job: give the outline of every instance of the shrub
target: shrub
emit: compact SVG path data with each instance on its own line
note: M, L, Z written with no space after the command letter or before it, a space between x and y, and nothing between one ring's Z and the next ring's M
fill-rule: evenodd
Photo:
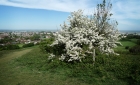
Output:
M48 52L46 53L50 52L48 53L52 52L52 47L51 49L50 43L51 45L54 40L54 38L47 38L49 39L45 39L40 42L39 46L42 52Z
M4 50L4 46L2 45L0 45L0 51Z
M119 40L121 41L132 41L130 39L126 37L127 38L123 38Z
M129 49L129 46L125 46L125 49Z
M138 39L136 43L138 45L140 45L140 39Z
M121 79L129 83L129 85L139 85L140 83L140 77L139 72L140 74L140 68L139 63L140 65L139 61L140 59L139 55L136 55L134 58L134 55L130 55L127 54L123 55L119 56L121 57L116 57L115 61L112 62L113 58L111 56L112 59L108 62L111 62L113 63L111 66L111 63L110 64L111 67L110 68L109 67L110 71L114 72L114 73L118 79Z
M27 43L29 44L24 44L23 47L25 48L26 47L30 47L34 46L34 43Z
M4 46L4 50L11 50L17 49L21 48L17 45L8 44L10 45L6 45Z
M129 49L129 51L130 53L135 54L140 54L140 45L136 45L132 47Z

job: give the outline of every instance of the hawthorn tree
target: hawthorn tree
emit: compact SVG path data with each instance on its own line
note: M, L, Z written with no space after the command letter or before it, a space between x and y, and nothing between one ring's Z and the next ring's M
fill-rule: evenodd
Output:
M110 12L112 8L112 3L111 5L110 0L107 4L105 0L103 0L103 3L102 4L98 4L94 14L93 16L96 24L96 28L97 27L100 34L107 34L106 31L108 29L112 28L112 29L116 28L116 27L118 24L118 22L114 20L111 19L111 16L114 14L110 13Z
M78 61L82 62L82 58L83 60L85 58L87 53L90 54L92 54L93 58L93 65L95 61L95 51L97 48L100 52L101 53L110 54L114 54L118 55L118 54L114 52L113 48L118 46L116 45L121 43L118 42L118 41L120 33L118 31L116 27L117 23L115 24L113 24L109 22L111 14L110 11L112 4L110 4L110 1L106 6L106 4L105 0L103 0L103 3L97 5L97 9L94 15L92 15L89 19L89 16L86 16L84 15L82 10L75 11L70 14L72 15L68 17L68 23L67 25L64 21L64 24L60 26L62 27L61 31L60 31L55 34L56 38L55 40L50 46L54 47L59 45L60 46L64 47L57 50L63 50L63 53L60 55L59 60L69 62ZM57 56L53 55L55 54L50 53L49 59L52 59Z
M111 19L111 16L114 15L110 12L112 8L111 0L109 0L107 3L106 0L103 0L102 4L97 4L97 7L95 11L93 16L91 16L91 20L92 18L95 22L96 26L98 29L97 31L99 32L99 35L104 35L104 38L108 39L106 40L106 44L108 44L108 45L104 45L105 49L106 49L107 46L110 46L108 47L112 48L116 47L115 44L123 45L119 42L117 42L119 38L120 33L119 32L117 28L118 22L115 20ZM114 45L110 45L113 44L114 44ZM94 54L93 56L95 56Z

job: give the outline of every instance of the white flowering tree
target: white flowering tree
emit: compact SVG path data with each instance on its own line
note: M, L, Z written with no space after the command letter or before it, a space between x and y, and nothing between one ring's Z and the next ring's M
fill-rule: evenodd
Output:
M95 61L95 50L98 49L101 53L110 54L118 54L114 52L113 48L116 47L119 42L117 42L119 38L118 38L120 34L119 33L117 29L116 29L114 25L110 24L107 20L102 20L103 18L100 17L105 16L103 12L100 16L98 11L102 12L101 11L102 8L99 10L100 7L103 7L101 6L100 5L98 9L97 7L97 13L96 13L90 18L87 16L83 15L83 11L81 10L76 11L71 13L71 16L68 17L68 23L67 25L64 21L64 24L60 26L62 27L61 31L60 31L55 34L56 38L55 41L49 46L63 45L64 48L62 49L57 49L59 50L63 50L63 52L59 58L59 60L64 61L70 62L75 61L80 61L80 62L86 57L86 53L92 54L93 58L93 65ZM49 59L51 59L56 56L54 54L50 54ZM105 3L104 0L102 5L106 4ZM101 18L100 20L97 19ZM104 12L106 12L105 10Z

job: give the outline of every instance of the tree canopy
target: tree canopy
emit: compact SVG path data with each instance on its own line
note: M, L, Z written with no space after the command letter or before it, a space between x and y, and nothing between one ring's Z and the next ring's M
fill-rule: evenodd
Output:
M62 54L60 55L59 60L64 61L70 62L75 61L83 61L81 60L88 56L85 55L87 54L92 54L93 56L93 61L95 61L95 50L99 50L100 53L110 54L114 54L118 55L118 54L114 52L113 48L117 47L117 44L121 44L118 42L120 33L119 32L116 27L117 26L117 22L113 20L112 22L110 19L111 15L110 10L112 6L113 5L109 3L111 2L106 3L105 0L103 0L103 3L97 5L97 8L94 14L89 18L89 16L85 15L84 15L82 10L75 11L70 14L72 15L68 17L68 24L64 22L64 24L60 26L62 27L61 31L60 31L55 34L56 38L55 40L50 46L54 47L59 45L60 46L64 47L60 49L57 50L63 50ZM54 54L50 54L49 60L50 59L54 59L52 58L56 56Z

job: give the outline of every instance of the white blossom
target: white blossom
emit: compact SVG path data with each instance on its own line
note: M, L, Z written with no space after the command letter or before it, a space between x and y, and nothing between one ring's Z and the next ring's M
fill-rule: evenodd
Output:
M83 11L81 10L76 11L78 12L72 12L71 17L70 15L68 19L69 23L68 26L64 21L64 24L60 26L62 27L61 31L53 35L57 36L56 37L56 40L50 45L53 46L59 44L65 44L65 49L66 53L61 55L62 56L58 59L62 61L64 61L65 60L69 62L76 60L82 61L80 60L86 56L84 51L82 47L83 45L87 45L88 47L86 52L89 53L93 53L92 50L93 49L98 48L101 53L105 53L108 54L112 53L118 55L118 54L114 52L113 48L118 46L116 45L122 43L116 42L120 39L118 38L120 34L117 30L110 28L108 28L105 32L105 34L99 34L98 27L97 29L95 22L94 24L94 19L92 20L88 18L89 17L83 15ZM51 58L55 56L51 54L49 58Z
M64 61L64 59L67 57L62 54L60 58L59 59L59 60Z
M55 56L55 55L51 53L49 57L48 56L48 60L52 60Z

